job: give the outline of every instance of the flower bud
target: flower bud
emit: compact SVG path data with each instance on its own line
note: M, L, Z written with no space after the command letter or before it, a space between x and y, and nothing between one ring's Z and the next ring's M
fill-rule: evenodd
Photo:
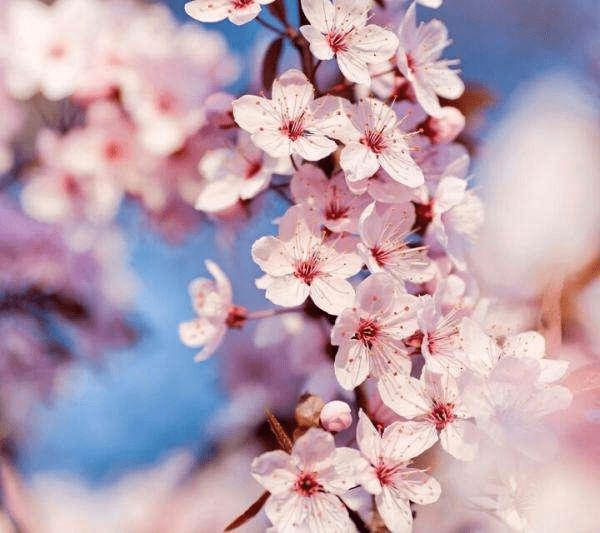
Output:
M352 422L352 416L350 407L346 402L336 400L326 403L321 411L320 420L323 427L326 431L337 432L342 431L350 426Z
M324 401L319 396L307 394L301 398L296 407L294 414L296 422L300 427L319 427L319 415L324 405Z

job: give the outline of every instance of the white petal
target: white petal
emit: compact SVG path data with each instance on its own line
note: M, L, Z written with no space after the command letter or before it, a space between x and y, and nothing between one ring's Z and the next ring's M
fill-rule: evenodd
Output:
M262 287L266 289L265 297L273 303L286 307L294 307L303 303L309 295L310 287L294 276L290 275L287 276L272 278L268 281L268 286Z
M276 451L267 452L254 459L251 466L251 473L254 478L269 491L274 494L284 493L288 491L292 488L295 481L294 468L291 462L290 455L281 450L274 450Z
M477 430L475 426L471 421L463 420L455 420L444 428L440 433L440 439L442 447L449 453L460 460L467 461L473 460L477 452L478 447Z
M383 487L382 492L375 497L377 508L385 524L391 533L411 533L413 520L412 513L408 500L399 495L389 487Z
M338 277L328 276L315 278L310 287L310 296L317 307L330 314L335 315L339 315L344 309L352 306L355 295L354 287L346 280Z
M272 104L269 100L261 97L250 95L245 95L232 102L232 108L235 121L244 129L252 133L258 132L262 128L269 127L276 130L279 126L279 117Z
M406 418L413 418L427 414L430 410L429 402L424 391L424 386L422 382L409 376L400 374L396 376L384 375L378 383L378 389L384 403L400 415Z
M378 461L381 455L381 437L376 429L362 409L359 412L359 419L356 430L356 438L358 446L362 454L373 464L377 464Z
M347 390L352 390L366 379L369 373L370 366L368 350L358 340L347 344L341 345L336 356L334 369L336 377L341 386Z
M303 36L308 40L312 54L317 58L321 60L328 60L333 59L334 53L331 47L327 42L322 32L314 26L310 25L300 26L299 29Z
M356 143L345 146L340 155L340 165L346 173L346 178L350 181L357 181L371 176L376 172L379 167L379 163L375 154L361 143Z
M433 425L424 421L409 421L405 422L394 422L385 429L383 436L383 455L388 458L398 461L407 461L419 455L432 446L438 439L437 431Z

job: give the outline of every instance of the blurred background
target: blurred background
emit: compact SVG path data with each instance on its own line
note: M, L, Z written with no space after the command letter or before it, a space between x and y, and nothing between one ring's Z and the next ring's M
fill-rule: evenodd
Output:
M289 381L286 366L277 360L277 350L247 349L253 330L232 331L214 357L196 365L193 350L180 344L177 324L194 317L186 286L196 277L209 277L203 260L212 258L231 279L235 302L255 310L270 307L252 282L261 273L250 257L250 246L259 236L273 232L272 222L287 206L276 194L266 194L253 204L249 218L241 222L237 213L214 218L170 217L167 209L153 212L143 192L135 192L137 201L120 205L114 219L119 228L103 246L102 272L109 271L112 298L98 313L110 326L110 339L104 344L90 334L89 345L102 353L76 358L52 378L53 390L31 402L11 390L11 440L17 468L5 467L2 476L16 507L33 514L27 504L32 502L47 531L59 531L63 522L71 525L61 531L131 531L121 524L130 519L133 531L218 531L219 525L197 526L214 512L214 493L229 491L223 513L234 517L260 490L244 473L246 486L233 489L256 450L234 451L235 439L246 439L245 424L261 413L246 411L248 404L267 405L285 416L306 383L301 375ZM588 363L600 354L598 259L600 249L600 125L597 112L600 81L600 7L597 0L446 0L439 10L419 9L421 19L439 18L447 24L453 43L446 56L461 58L462 76L469 90L458 104L468 118L464 139L473 154L472 178L488 207L485 228L475 255L478 273L492 291L508 294L520 303L542 298L552 284L572 280L573 298L567 302L572 339L573 360ZM215 88L236 94L256 90L258 72L251 66L273 36L256 22L238 27L227 22L202 25L186 17L183 0L172 0L165 5L176 20L223 33L227 42L231 72ZM8 204L1 219L6 247L16 227L25 246L32 247L30 236L43 230L26 225ZM591 433L598 429L600 407L591 387L584 402ZM142 517L159 501L173 521L166 525L154 518L145 530ZM58 265L69 264L71 281L82 268L66 251ZM97 516L97 526L87 529L83 501ZM572 438L590 442L582 426ZM11 183L7 192L15 198L22 190ZM122 510L118 501L127 495L128 511ZM312 384L326 392L326 378ZM2 41L3 50L10 49L10 36ZM69 520L56 516L58 506ZM106 329L98 337L107 341Z

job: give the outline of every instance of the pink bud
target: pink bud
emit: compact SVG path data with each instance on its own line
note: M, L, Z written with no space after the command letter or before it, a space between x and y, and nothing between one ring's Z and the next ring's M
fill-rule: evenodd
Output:
M453 141L461 132L465 126L465 116L457 109L451 106L447 106L442 108L441 114L437 118L430 117L427 122L428 133L434 143L443 144Z
M320 418L321 423L324 429L328 431L337 432L348 428L352 422L352 416L350 406L346 403L342 401L331 401L324 405L321 411Z

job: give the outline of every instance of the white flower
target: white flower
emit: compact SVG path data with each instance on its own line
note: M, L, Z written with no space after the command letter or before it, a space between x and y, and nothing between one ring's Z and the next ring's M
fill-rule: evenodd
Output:
M358 286L354 306L343 311L336 321L332 330L331 339L332 344L339 346L335 361L335 374L341 386L350 390L362 383L370 374L378 378L385 374L410 373L411 365L403 339L414 333L417 328L416 322L417 298L404 292L403 288L392 277L385 273L378 273L370 276Z
M332 435L320 429L311 428L296 441L290 455L281 450L264 453L252 462L252 476L271 493L265 505L265 511L268 517L275 526L278 533L350 533L355 530L344 505L338 496L342 495L357 484L357 479L367 466L366 462L357 451L349 448L336 448Z
M311 25L300 26L300 32L309 41L311 51L319 60L329 60L336 56L339 67L342 73L348 80L366 85L371 82L367 64L385 61L394 54L398 46L398 38L390 31L372 24L367 25L369 10L371 6L371 0L338 1L320 0L302 0L302 8Z
M420 283L430 280L435 272L428 259L425 247L409 247L406 239L409 235L414 223L414 209L411 203L400 204L384 207L379 204L372 203L363 212L359 221L359 230L362 243L358 243L358 250L365 261L370 271L374 273L386 271L400 281L409 281L413 283Z
M447 284L445 283L436 290L433 297L426 295L421 298L422 306L417 314L418 325L423 337L421 343L421 352L429 368L435 372L447 372L456 377L464 370L459 331L459 326L461 318L460 308L454 308L444 315L441 310L442 302Z
M208 259L205 263L207 269L214 276L214 281L204 278L198 278L192 281L189 286L189 292L194 309L198 315L197 319L179 324L179 333L181 341L187 346L194 347L205 346L195 357L196 362L202 361L212 355L224 338L228 324L235 316L243 320L243 315L235 315L236 311L243 314L243 310L232 305L232 294L231 285L227 277L216 264Z
M271 3L273 0L194 0L185 4L185 11L191 17L202 22L218 22L226 18L235 25L242 25L254 19L260 13L262 5Z
M424 178L422 172L409 153L409 147L401 130L395 113L390 107L375 99L368 98L360 100L354 107L345 104L345 109L349 119L345 127L337 132L338 137L345 145L340 156L340 165L346 173L346 177L349 182L360 181L373 175L381 167L386 170L392 179L410 187L416 187L424 183Z
M206 181L200 192L195 205L196 209L210 213L221 211L233 206L241 199L246 200L252 198L269 186L272 174L289 172L291 166L289 158L274 159L266 154L254 145L245 131L241 131L237 145L233 148L223 148L212 150L203 156L198 165L199 171Z
M308 222L303 215L302 207L289 209L280 223L280 237L261 237L252 245L252 256L254 260L266 274L255 282L258 288L266 289L266 297L275 304L290 307L302 304L309 295L314 303L325 312L336 315L353 303L354 289L346 279L358 273L362 266L361 258L356 253L341 253L332 245L325 243L317 228Z
M314 212L325 227L334 232L344 232L357 233L357 222L360 215L369 202L369 197L365 195L354 195L348 189L343 172L339 172L329 180L321 169L313 165L305 164L295 173L290 184L292 195L295 201L304 205L310 210Z
M431 445L414 432L412 422L394 422L380 435L362 410L359 413L359 422L357 428L357 441L362 455L368 459L370 466L364 475L361 483L366 490L374 495L377 509L389 530L393 533L405 533L412 530L412 513L409 501L422 505L437 502L442 488L436 480L419 469L408 467L410 460L424 451Z
M422 433L421 438L432 446L438 439L438 434L443 448L454 457L463 460L472 460L477 450L476 429L472 421L468 420L472 416L462 402L456 380L449 374L438 374L425 369L420 380L404 375L384 378L379 384L379 391L384 402L398 414L408 419L413 419L415 433Z
M448 38L447 29L441 21L433 20L425 24L421 23L417 29L416 22L416 8L414 2L407 11L399 29L399 38L400 42L397 57L398 68L412 86L417 100L426 112L433 116L438 116L441 112L438 96L450 99L457 99L464 91L464 85L456 71L450 68L458 63L458 60L440 60L441 53L451 42Z
M336 117L341 117L342 113L337 98L326 96L314 101L314 88L302 72L292 68L273 81L272 100L252 95L245 95L233 102L233 114L236 121L242 128L251 133L253 142L273 157L282 157L296 153L305 159L313 161L320 160L333 152L338 145L325 135L336 129L331 127L331 120L336 121Z

